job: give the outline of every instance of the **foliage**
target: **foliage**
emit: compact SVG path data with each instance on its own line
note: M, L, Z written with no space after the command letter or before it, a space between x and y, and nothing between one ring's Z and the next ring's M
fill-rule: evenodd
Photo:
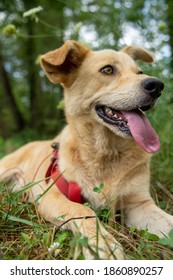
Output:
M104 184L102 182L99 187L96 187L92 190L97 193L101 193L104 187Z
M159 242L161 243L159 244L166 245L171 248L173 249L173 228L169 233L168 237L161 238Z

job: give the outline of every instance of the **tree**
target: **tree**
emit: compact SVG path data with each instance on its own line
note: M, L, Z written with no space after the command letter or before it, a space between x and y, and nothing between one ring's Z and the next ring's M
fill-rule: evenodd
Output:
M9 80L8 74L4 66L4 63L3 58L1 52L0 53L0 75L2 83L3 88L6 96L6 100L8 105L11 110L12 114L16 124L17 131L21 131L24 127L24 120L22 115L16 103L16 101L13 95L10 79Z
M168 32L169 38L170 50L171 54L170 59L170 69L172 73L173 71L173 1L171 0L165 0L167 5L167 22Z
M62 36L63 32L58 32L59 26L55 27L43 20L37 22L37 18L31 17L23 18L23 13L39 3L39 1L24 1L20 0L14 3L9 4L9 1L5 1L0 4L1 11L3 11L4 18L1 25L5 26L9 23L14 25L7 26L4 33L9 36L5 37L1 37L1 39L3 62L1 74L1 78L4 79L3 73L6 73L6 82L8 77L8 89L11 88L7 92L7 87L2 87L3 90L0 94L8 97L10 92L11 102L6 103L6 108L11 108L13 104L13 110L9 109L9 115L11 115L11 122L6 124L10 129L13 128L18 131L24 127L29 126L37 130L41 127L41 132L44 131L43 126L48 117L50 120L49 129L51 130L55 124L53 126L52 116L59 116L64 118L62 111L57 111L56 106L61 98L61 96L49 94L44 94L44 92L49 92L51 88L56 92L60 92L60 88L54 89L47 81L41 83L40 78L41 71L40 66L35 62L38 56L52 48L52 41L48 38L57 37L57 46L59 41L61 45L63 40ZM60 3L61 4L55 5L60 14L59 18L62 19L60 23L62 30L63 14L63 10L64 4ZM55 16L55 11L48 1L42 1L45 5L45 10L50 9ZM22 121L19 126L19 112ZM13 115L13 111L18 113L18 117ZM4 70L8 67L8 73ZM12 14L13 20L9 19ZM12 122L14 125L10 128ZM14 60L10 60L12 56ZM55 110L51 110L53 106Z

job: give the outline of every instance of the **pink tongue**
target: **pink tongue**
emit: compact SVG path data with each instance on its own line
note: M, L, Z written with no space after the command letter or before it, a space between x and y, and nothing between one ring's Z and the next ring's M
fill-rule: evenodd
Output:
M160 142L158 136L152 127L149 121L142 112L138 110L139 111L121 111L121 112L125 117L128 122L129 128L134 139L139 146L143 148L146 152L150 153L154 153L158 151L160 148Z

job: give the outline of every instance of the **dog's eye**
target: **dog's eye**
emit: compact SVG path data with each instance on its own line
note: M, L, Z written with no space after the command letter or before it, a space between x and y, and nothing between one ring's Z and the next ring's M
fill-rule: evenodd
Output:
M115 70L114 72L114 68L110 65L108 65L104 67L99 71L102 73L106 75L109 75L114 74Z
M144 71L140 70L138 72L139 75L143 74L143 72Z

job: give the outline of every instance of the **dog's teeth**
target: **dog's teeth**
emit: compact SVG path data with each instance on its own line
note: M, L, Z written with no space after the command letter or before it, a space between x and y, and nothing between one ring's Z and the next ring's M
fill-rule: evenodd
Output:
M114 114L113 117L118 118L117 114Z
M106 113L108 113L112 110L110 108L106 107L105 110Z
M113 116L113 113L111 109L107 107L105 109L106 114L111 115L109 116Z
M122 120L122 117L119 117L118 120Z

